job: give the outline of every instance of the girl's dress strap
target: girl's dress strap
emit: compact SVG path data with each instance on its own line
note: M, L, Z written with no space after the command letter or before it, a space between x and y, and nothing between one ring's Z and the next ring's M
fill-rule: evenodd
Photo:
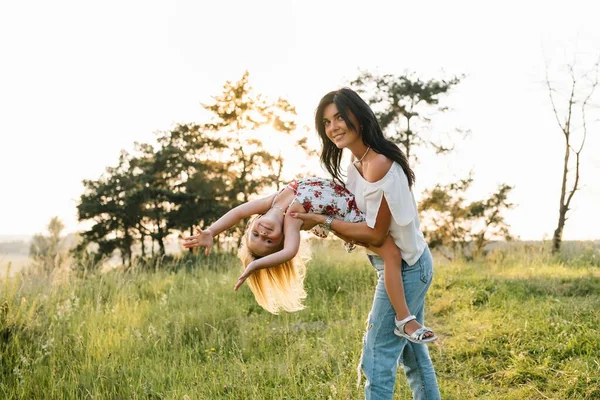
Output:
M280 189L274 197L272 201L271 207L273 207L275 202L277 198L286 188L290 188L291 189L296 193L296 188L297 190L298 185L296 181L295 181ZM292 187L293 184L295 184L295 187ZM286 211L287 213L287 208Z
M295 180L289 184L288 185L287 187L292 190L293 190L296 195L297 193L297 192L299 184L297 180Z
M281 189L279 191L274 197L272 201L271 208L273 207L275 202L277 198L286 188L291 190L296 194L297 194L298 184L297 180L295 180L289 184ZM284 212L284 214L286 214L290 206L294 203L295 199L293 199L288 206Z
M296 196L298 193L298 188L299 184L297 180L294 180L294 181L287 185L287 188L293 191ZM285 211L285 213L286 215L288 211L291 206L296 202L298 198L295 196L289 204Z

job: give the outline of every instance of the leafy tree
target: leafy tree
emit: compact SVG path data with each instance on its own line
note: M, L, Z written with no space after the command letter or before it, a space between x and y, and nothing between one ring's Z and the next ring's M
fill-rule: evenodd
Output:
M217 164L209 160L211 151L223 147L221 142L205 137L197 124L179 124L171 130L159 133L157 148L149 144L135 143L137 155L134 157L125 152L121 153L118 166L113 168L107 168L105 175L96 181L84 181L86 190L78 207L80 220L93 219L96 223L88 232L83 233L84 241L79 248L84 248L90 242L98 243L100 254L110 256L114 250L119 249L124 263L131 262L134 244L139 241L141 245L142 258L146 255L146 238L151 238L153 244L151 248L154 256L154 243L158 243L160 255L165 254L164 240L168 234L182 226L191 226L200 216L197 209L190 206L200 194L190 191L190 183L197 180L197 171L205 171L208 164L212 169L217 168ZM203 213L213 215L215 210L211 207L205 207ZM210 187L210 182L204 182L206 187Z
M221 94L213 97L213 104L203 104L204 108L213 113L213 121L205 126L211 130L228 145L229 149L225 154L223 159L229 163L228 168L233 179L232 188L239 202L247 202L252 194L258 193L264 188L275 184L282 168L284 157L280 154L273 154L266 150L264 144L259 135L267 138L267 133L264 129L259 133L260 128L270 128L275 131L289 135L296 128L295 117L295 109L288 101L281 98L274 102L270 102L261 95L255 95L249 83L249 73L246 71L240 80L234 83L227 81Z
M165 237L176 231L192 231L194 224L208 225L231 208L281 179L284 162L283 153L273 154L266 150L262 139L273 140L282 133L289 137L296 128L294 107L281 98L272 103L259 95L254 95L248 83L247 71L239 82L225 84L222 94L214 98L214 104L204 106L213 113L212 122L205 124L177 124L173 129L158 133L156 145L135 143L135 156L122 151L117 167L108 167L99 180L84 180L85 191L78 206L79 220L92 220L96 223L84 234L78 250L84 250L90 242L97 243L100 255L110 256L116 250L120 251L124 264L131 263L134 245L140 241L142 257L146 255L146 238L152 238L151 252L154 257L154 243L158 243L159 253L165 255ZM298 146L306 148L305 141L299 140Z
M212 138L207 135L205 127L197 124L179 124L169 132L165 132L157 139L162 148L157 152L158 158L163 159L163 164L160 169L164 172L170 171L163 182L168 194L167 198L171 204L166 215L168 230L173 229L193 233L193 226L200 222L204 224L211 223L223 213L233 201L227 182L232 180L226 178L229 174L226 163L214 161L215 156L227 150L227 146L219 139Z
M61 246L63 238L61 234L65 227L62 221L57 217L53 217L47 227L47 235L41 234L37 234L33 236L30 246L30 256L39 267L45 272L51 272L56 266L60 264L60 258L65 254Z
M131 247L134 243L135 231L139 214L136 209L140 206L131 200L138 189L139 184L136 178L131 172L130 168L131 156L126 152L122 151L119 158L119 164L115 167L107 167L103 176L97 180L84 180L84 192L80 198L80 202L77 207L79 221L91 220L95 222L91 229L81 234L82 240L78 246L78 251L84 251L88 244L93 242L98 244L98 252L102 255L111 256L115 249L119 249L124 263L131 260Z
M470 258L480 255L484 251L484 247L492 240L500 238L511 240L509 228L504 219L503 212L514 207L508 200L508 196L513 187L505 184L500 185L495 193L491 194L487 199L469 202L466 199L466 194L474 179L470 177L445 185L437 185L432 189L426 190L419 206L424 227L424 232L431 248L438 248L446 257L451 259L459 255L464 255Z
M421 146L431 146L439 153L444 153L453 149L452 145L442 143L439 138L429 138L425 131L431 120L430 112L447 112L448 107L439 105L441 97L448 94L454 86L461 82L463 76L457 76L447 80L440 80L432 79L424 81L413 74L396 75L390 74L376 75L364 70L351 83L359 93L366 95L366 101L371 104L382 128L395 143L402 146L407 157L417 160L414 152L415 148Z
M286 100L280 98L273 102L268 101L264 96L254 93L249 83L249 74L246 70L240 81L233 83L229 81L224 85L222 93L213 97L213 104L203 104L204 108L212 113L212 121L204 126L228 146L228 150L223 153L220 160L226 163L228 173L224 176L226 183L230 185L231 203L226 206L230 208L249 200L252 195L259 193L265 188L278 185L281 178L284 162L283 153L274 154L265 149L264 140L277 140L276 134L290 135L296 128L295 118L296 114L295 108Z

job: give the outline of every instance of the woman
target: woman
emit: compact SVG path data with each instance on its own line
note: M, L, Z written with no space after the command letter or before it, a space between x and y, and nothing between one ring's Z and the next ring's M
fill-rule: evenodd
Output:
M378 282L364 340L360 368L367 378L365 389L366 399L392 399L398 361L402 362L414 399L439 399L440 395L434 370L426 345L410 343L407 339L397 337L399 324L422 326L424 322L424 300L433 275L433 264L431 255L420 228L416 205L411 189L415 178L406 157L396 145L384 137L382 130L372 110L360 96L350 89L345 88L329 93L323 97L316 111L315 122L323 147L321 162L335 179L341 180L341 161L343 148L352 152L352 162L348 169L346 186L355 196L359 209L366 214L366 224L359 224L337 220L331 221L331 229L345 239L377 246L382 243L388 233L402 252L402 277L408 309L416 316L416 321L396 321L394 309L384 287L395 277L384 276L382 259L374 255L369 255L370 262L378 272ZM303 220L307 223L325 223L325 215L293 212L292 216ZM432 335L429 331L424 337Z

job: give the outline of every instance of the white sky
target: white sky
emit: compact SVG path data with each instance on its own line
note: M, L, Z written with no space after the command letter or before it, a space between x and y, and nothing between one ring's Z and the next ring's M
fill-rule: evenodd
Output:
M202 121L201 102L209 102L227 80L238 80L247 68L254 89L271 97L285 96L297 107L300 122L311 127L314 109L322 95L347 83L361 68L381 73L415 71L428 79L466 73L466 78L445 101L454 111L435 118L434 131L450 131L456 126L472 130L471 137L457 145L457 153L442 157L424 153L416 167L417 192L453 178L464 177L471 168L475 172L474 197L483 197L503 182L516 185L511 198L519 206L506 214L514 233L527 240L550 237L557 222L563 139L559 132L544 87L544 54L556 66L566 62L575 49L583 66L600 53L600 4L596 1L546 2L538 1L503 2L309 1L113 1L91 2L57 1L0 2L0 235L41 233L52 216L62 217L69 231L78 229L75 206L82 191L82 179L97 179L107 165L115 165L120 149L132 150L134 141L152 142L154 130L167 130L177 122ZM588 139L583 155L582 189L575 197L563 239L600 239L600 178L600 131L597 124ZM556 71L555 79L566 83L567 76Z

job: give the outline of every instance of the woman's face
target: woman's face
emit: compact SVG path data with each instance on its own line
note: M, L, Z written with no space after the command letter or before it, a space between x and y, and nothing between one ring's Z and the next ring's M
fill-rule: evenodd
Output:
M257 256L264 256L280 250L283 239L282 229L281 224L271 220L266 216L261 216L253 221L253 222L248 230L247 245L250 251Z
M349 127L339 113L335 103L331 103L325 107L323 114L323 122L326 135L333 144L340 149L347 147L356 141L361 139L360 134ZM357 128L359 123L356 117L352 113L348 113L348 117Z

